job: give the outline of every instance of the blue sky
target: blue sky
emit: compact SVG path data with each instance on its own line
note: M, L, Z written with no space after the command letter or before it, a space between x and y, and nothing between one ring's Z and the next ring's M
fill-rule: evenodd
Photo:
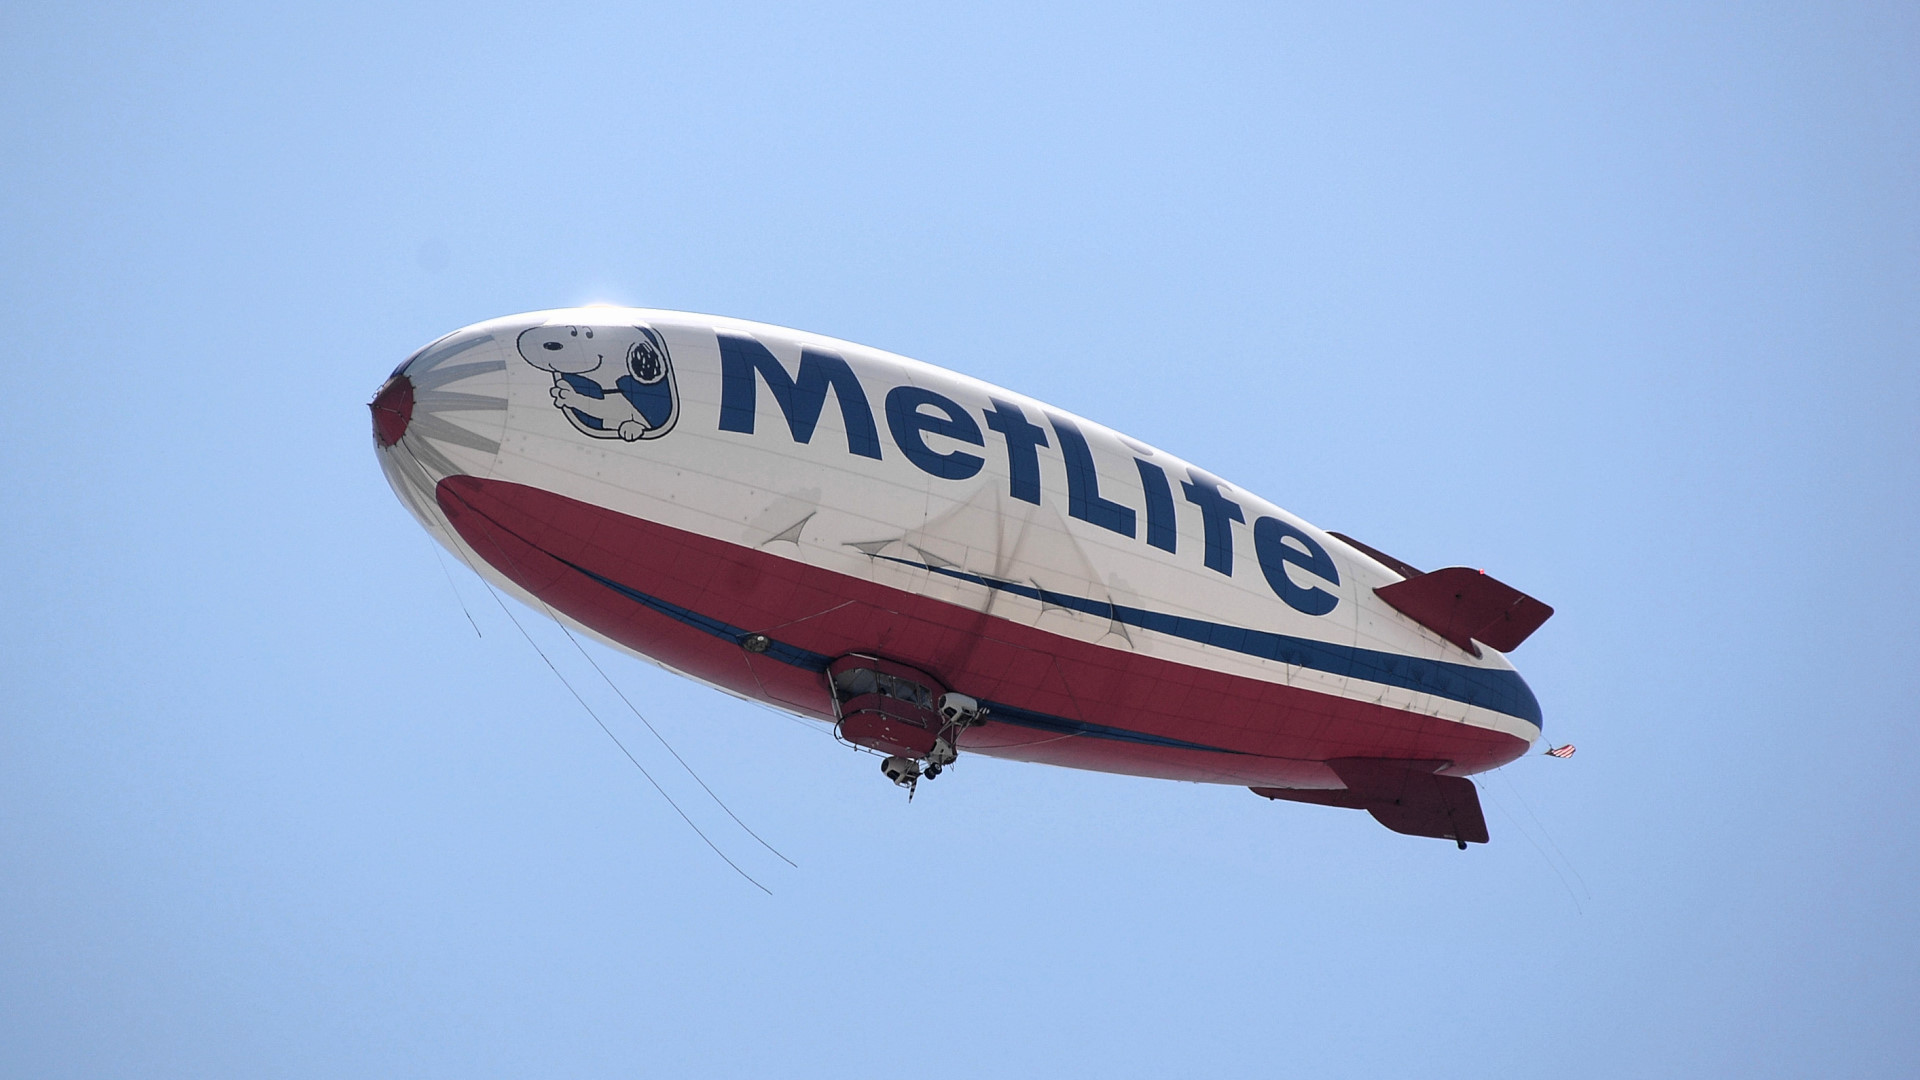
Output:
M1135 7L384 5L309 11L17 4L0 11L0 300L17 358L0 369L0 1073L42 1077L696 1075L1910 1076L1920 1070L1914 756L1920 306L1920 20L1909 5ZM1574 760L1525 759L1483 780L1493 844L1467 852L1386 832L1358 813L1264 802L1244 791L971 760L906 806L864 759L812 728L602 652L599 662L744 819L801 865L791 870L686 798L774 896L737 880L635 774L466 571L441 561L377 472L364 403L395 362L444 331L500 314L593 300L718 312L845 337L968 372L1108 423L1418 565L1478 565L1559 609L1515 657ZM550 626L528 627L664 783L698 794Z

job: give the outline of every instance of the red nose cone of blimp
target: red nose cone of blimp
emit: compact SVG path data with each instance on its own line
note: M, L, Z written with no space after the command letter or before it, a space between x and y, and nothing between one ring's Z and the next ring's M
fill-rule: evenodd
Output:
M385 383L370 404L376 441L382 447L391 447L403 436L411 419L415 403L413 385L405 375L396 374Z

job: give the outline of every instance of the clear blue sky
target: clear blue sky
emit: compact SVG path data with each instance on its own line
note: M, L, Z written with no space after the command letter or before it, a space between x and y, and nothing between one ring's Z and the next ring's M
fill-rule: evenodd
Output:
M1327 5L1319 9L573 5L148 8L26 2L0 8L0 301L13 351L0 382L0 1074L23 1077L656 1076L1908 1077L1920 1072L1915 760L1920 530L1920 17L1912 5ZM788 870L724 824L548 626L533 629L645 760L776 894L750 889L695 840L556 682L469 573L444 566L377 472L364 402L410 350L471 320L596 300L720 312L854 339L985 377L1111 424L1418 565L1479 565L1559 608L1516 658L1574 760L1524 759L1483 782L1494 843L1468 852L1388 833L1358 813L1269 803L1242 791L971 760L906 806L866 759L806 726L602 652L601 663L745 819L801 864Z

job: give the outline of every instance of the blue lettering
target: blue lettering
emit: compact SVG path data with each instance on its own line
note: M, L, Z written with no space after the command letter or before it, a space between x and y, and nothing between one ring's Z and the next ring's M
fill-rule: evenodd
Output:
M898 386L889 391L886 400L886 416L896 445L915 466L932 475L952 480L964 480L976 475L985 464L984 458L962 451L938 453L925 446L924 435L929 433L984 447L984 439L972 416L957 403L936 392L915 386ZM938 410L945 416L932 415L919 411L928 406Z
M869 402L859 381L843 358L832 353L803 349L797 379L789 375L783 365L760 341L750 337L720 333L718 339L722 362L722 396L719 430L754 433L757 407L756 371L764 380L780 408L796 443L809 443L824 407L827 390L831 387L839 403L850 454L881 459L880 443Z
M1087 441L1074 424L1060 417L1049 414L1049 418L1058 437L1067 472L1069 515L1129 537L1136 535L1134 510L1102 498L1099 493L1097 470Z
M1018 406L990 398L992 408L985 413L987 426L1002 435L1006 445L1010 477L1010 494L1013 498L1037 504L1041 501L1040 479L1037 448L1049 446L1045 430L1029 421Z
M1207 568L1229 576L1233 574L1233 538L1231 522L1245 522L1242 508L1220 493L1220 481L1197 469L1189 468L1190 481L1182 481L1182 489L1186 499L1200 508L1203 516L1204 546L1204 563Z
M1296 610L1315 616L1327 614L1338 604L1338 596L1319 588L1303 588L1290 579L1285 567L1290 563L1334 585L1340 584L1337 567L1322 546L1300 529L1272 517L1261 517L1254 525L1254 542L1259 565L1270 586L1281 599ZM1285 544L1283 540L1294 540L1300 549Z
M1147 543L1170 553L1176 550L1177 530L1174 504L1168 479L1163 469L1144 460L1135 459L1145 494L1147 517Z

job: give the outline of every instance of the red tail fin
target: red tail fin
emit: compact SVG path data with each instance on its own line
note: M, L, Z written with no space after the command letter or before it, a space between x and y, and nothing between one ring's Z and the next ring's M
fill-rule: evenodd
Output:
M1513 651L1554 613L1552 607L1479 571L1464 567L1449 567L1381 587L1374 591L1387 603L1461 648L1478 655L1474 638L1501 652Z

